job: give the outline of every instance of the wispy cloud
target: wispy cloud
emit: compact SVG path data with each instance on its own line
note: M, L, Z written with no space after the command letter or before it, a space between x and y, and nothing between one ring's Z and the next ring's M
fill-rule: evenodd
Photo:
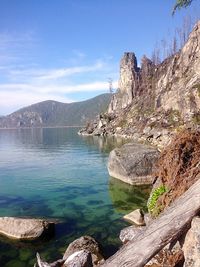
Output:
M42 81L55 80L66 77L69 77L75 74L79 74L91 72L95 72L102 69L105 65L106 64L100 61L97 61L97 62L91 65L68 67L53 69L12 69L8 71L9 76L12 80L13 78L18 79L29 79L34 80L34 79L38 81L40 80Z
M54 68L50 67L49 60L45 62L39 58L38 50L38 42L32 33L22 34L18 35L16 34L0 33L0 115L8 114L19 108L45 100L55 100L63 102L72 102L76 100L75 94L77 93L81 99L80 95L84 96L85 92L89 93L94 96L101 92L108 92L108 87L107 78L112 77L115 81L116 77L115 69L112 66L110 57L99 59L89 60L86 55L86 54L78 50L73 50L69 59L58 61ZM113 83L115 88L117 88L117 81ZM32 56L36 53L36 57ZM71 98L72 94L74 98Z
M2 93L6 94L7 92L12 93L27 92L27 91L43 95L50 96L51 94L56 95L65 95L69 93L82 92L87 92L107 90L108 92L108 83L103 81L97 81L95 82L82 84L70 85L47 85L42 87L42 89L39 85L27 84L23 84L15 83L17 84L12 83L4 84L0 84L0 94ZM114 80L113 85L116 89L117 88L118 82Z
M99 62L91 66L81 66L68 68L58 69L53 70L46 73L46 75L41 75L43 76L38 77L39 79L44 80L56 79L72 75L82 73L89 72L93 72L102 69L103 65L103 63Z

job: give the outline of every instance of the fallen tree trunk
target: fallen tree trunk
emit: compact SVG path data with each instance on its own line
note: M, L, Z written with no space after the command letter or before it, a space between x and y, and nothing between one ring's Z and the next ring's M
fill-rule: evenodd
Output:
M34 265L34 267L38 267L36 266L43 267L59 267L63 266L63 265L65 261L65 260L62 259L58 260L55 262L49 264L49 263L42 261L41 257L40 256L38 252L36 255L37 260L37 264Z
M137 235L135 239L131 241L126 244L115 254L104 263L101 267L142 267L165 246L172 241L177 240L185 230L190 227L191 220L200 210L200 179L193 185L165 211L159 218L155 220L147 227L143 231Z

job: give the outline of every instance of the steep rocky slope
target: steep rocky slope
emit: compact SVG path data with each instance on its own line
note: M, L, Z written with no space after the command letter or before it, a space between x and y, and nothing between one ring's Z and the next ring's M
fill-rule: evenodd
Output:
M111 98L111 94L103 94L93 98L85 101L66 104L55 101L46 101L35 104L21 109L9 115L4 117L0 117L0 128L19 127L36 127L61 126L79 126L84 125L88 121L94 119L99 113L104 112L108 107Z
M125 53L120 64L120 71L119 88L116 94L114 94L110 103L107 113L100 117L100 120L93 124L89 125L89 133L96 134L109 134L128 135L133 137L158 143L166 144L168 141L172 132L184 126L198 125L200 122L200 33L200 20L195 26L183 48L176 54L168 58L158 65L154 65L148 58L144 56L141 63L141 68L138 67L136 57L134 53ZM88 132L86 127L84 133Z

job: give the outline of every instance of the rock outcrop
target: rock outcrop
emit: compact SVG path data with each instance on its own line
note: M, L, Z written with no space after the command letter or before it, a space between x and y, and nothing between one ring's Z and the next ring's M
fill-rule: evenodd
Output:
M145 55L142 60L140 69L137 65L137 60L134 53L126 52L122 58L120 68L119 88L112 98L108 110L104 115L106 119L103 124L99 125L99 121L96 121L90 134L94 133L102 135L108 134L115 135L128 136L138 140L147 140L157 145L164 146L169 143L171 137L176 130L183 126L199 125L200 121L200 25L200 20L195 26L190 35L188 40L180 51L172 56L166 59L160 64L156 65L149 59ZM87 129L83 132L87 133Z
M73 254L76 252L82 251L83 250L88 252L91 253L93 265L94 266L98 265L103 259L103 257L101 253L101 251L97 242L92 237L88 236L83 236L73 241L68 247L64 254L63 259L66 260Z
M4 235L9 238L23 240L34 240L39 238L44 235L48 236L53 234L54 232L54 223L43 220L37 219L25 219L13 217L1 217L0 220L0 234Z
M120 65L120 71L119 88L118 95L114 96L110 104L108 111L108 113L111 113L119 108L125 108L131 104L133 100L137 93L137 89L139 82L139 69L137 65L137 61L136 57L134 53L127 52L121 60ZM121 97L116 97L119 96Z
M129 143L124 145L120 148L115 149L110 153L108 161L108 169L110 176L121 180L132 185L147 184L152 184L152 175L153 166L157 159L158 159L159 153L156 149L149 146L144 145L135 143Z

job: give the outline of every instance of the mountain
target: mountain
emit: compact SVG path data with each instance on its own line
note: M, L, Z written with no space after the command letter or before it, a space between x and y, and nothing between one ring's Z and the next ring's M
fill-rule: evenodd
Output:
M130 52L124 54L120 64L120 70L119 89L117 93L113 95L107 112L94 124L90 124L81 132L100 135L108 134L128 136L144 141L147 140L155 144L159 143L165 145L170 139L174 132L179 130L184 127L195 127L200 125L200 20L195 26L183 48L177 53L170 57L164 60L161 64L155 65L151 60L144 56L142 60L140 69L137 65L137 60L135 54Z
M68 104L50 100L38 103L21 109L9 115L0 118L0 128L8 128L31 127L46 127L53 126L51 127L62 126L81 126L85 124L89 121L94 119L99 113L105 112L111 99L111 94L103 94L88 100L80 102L68 103Z

